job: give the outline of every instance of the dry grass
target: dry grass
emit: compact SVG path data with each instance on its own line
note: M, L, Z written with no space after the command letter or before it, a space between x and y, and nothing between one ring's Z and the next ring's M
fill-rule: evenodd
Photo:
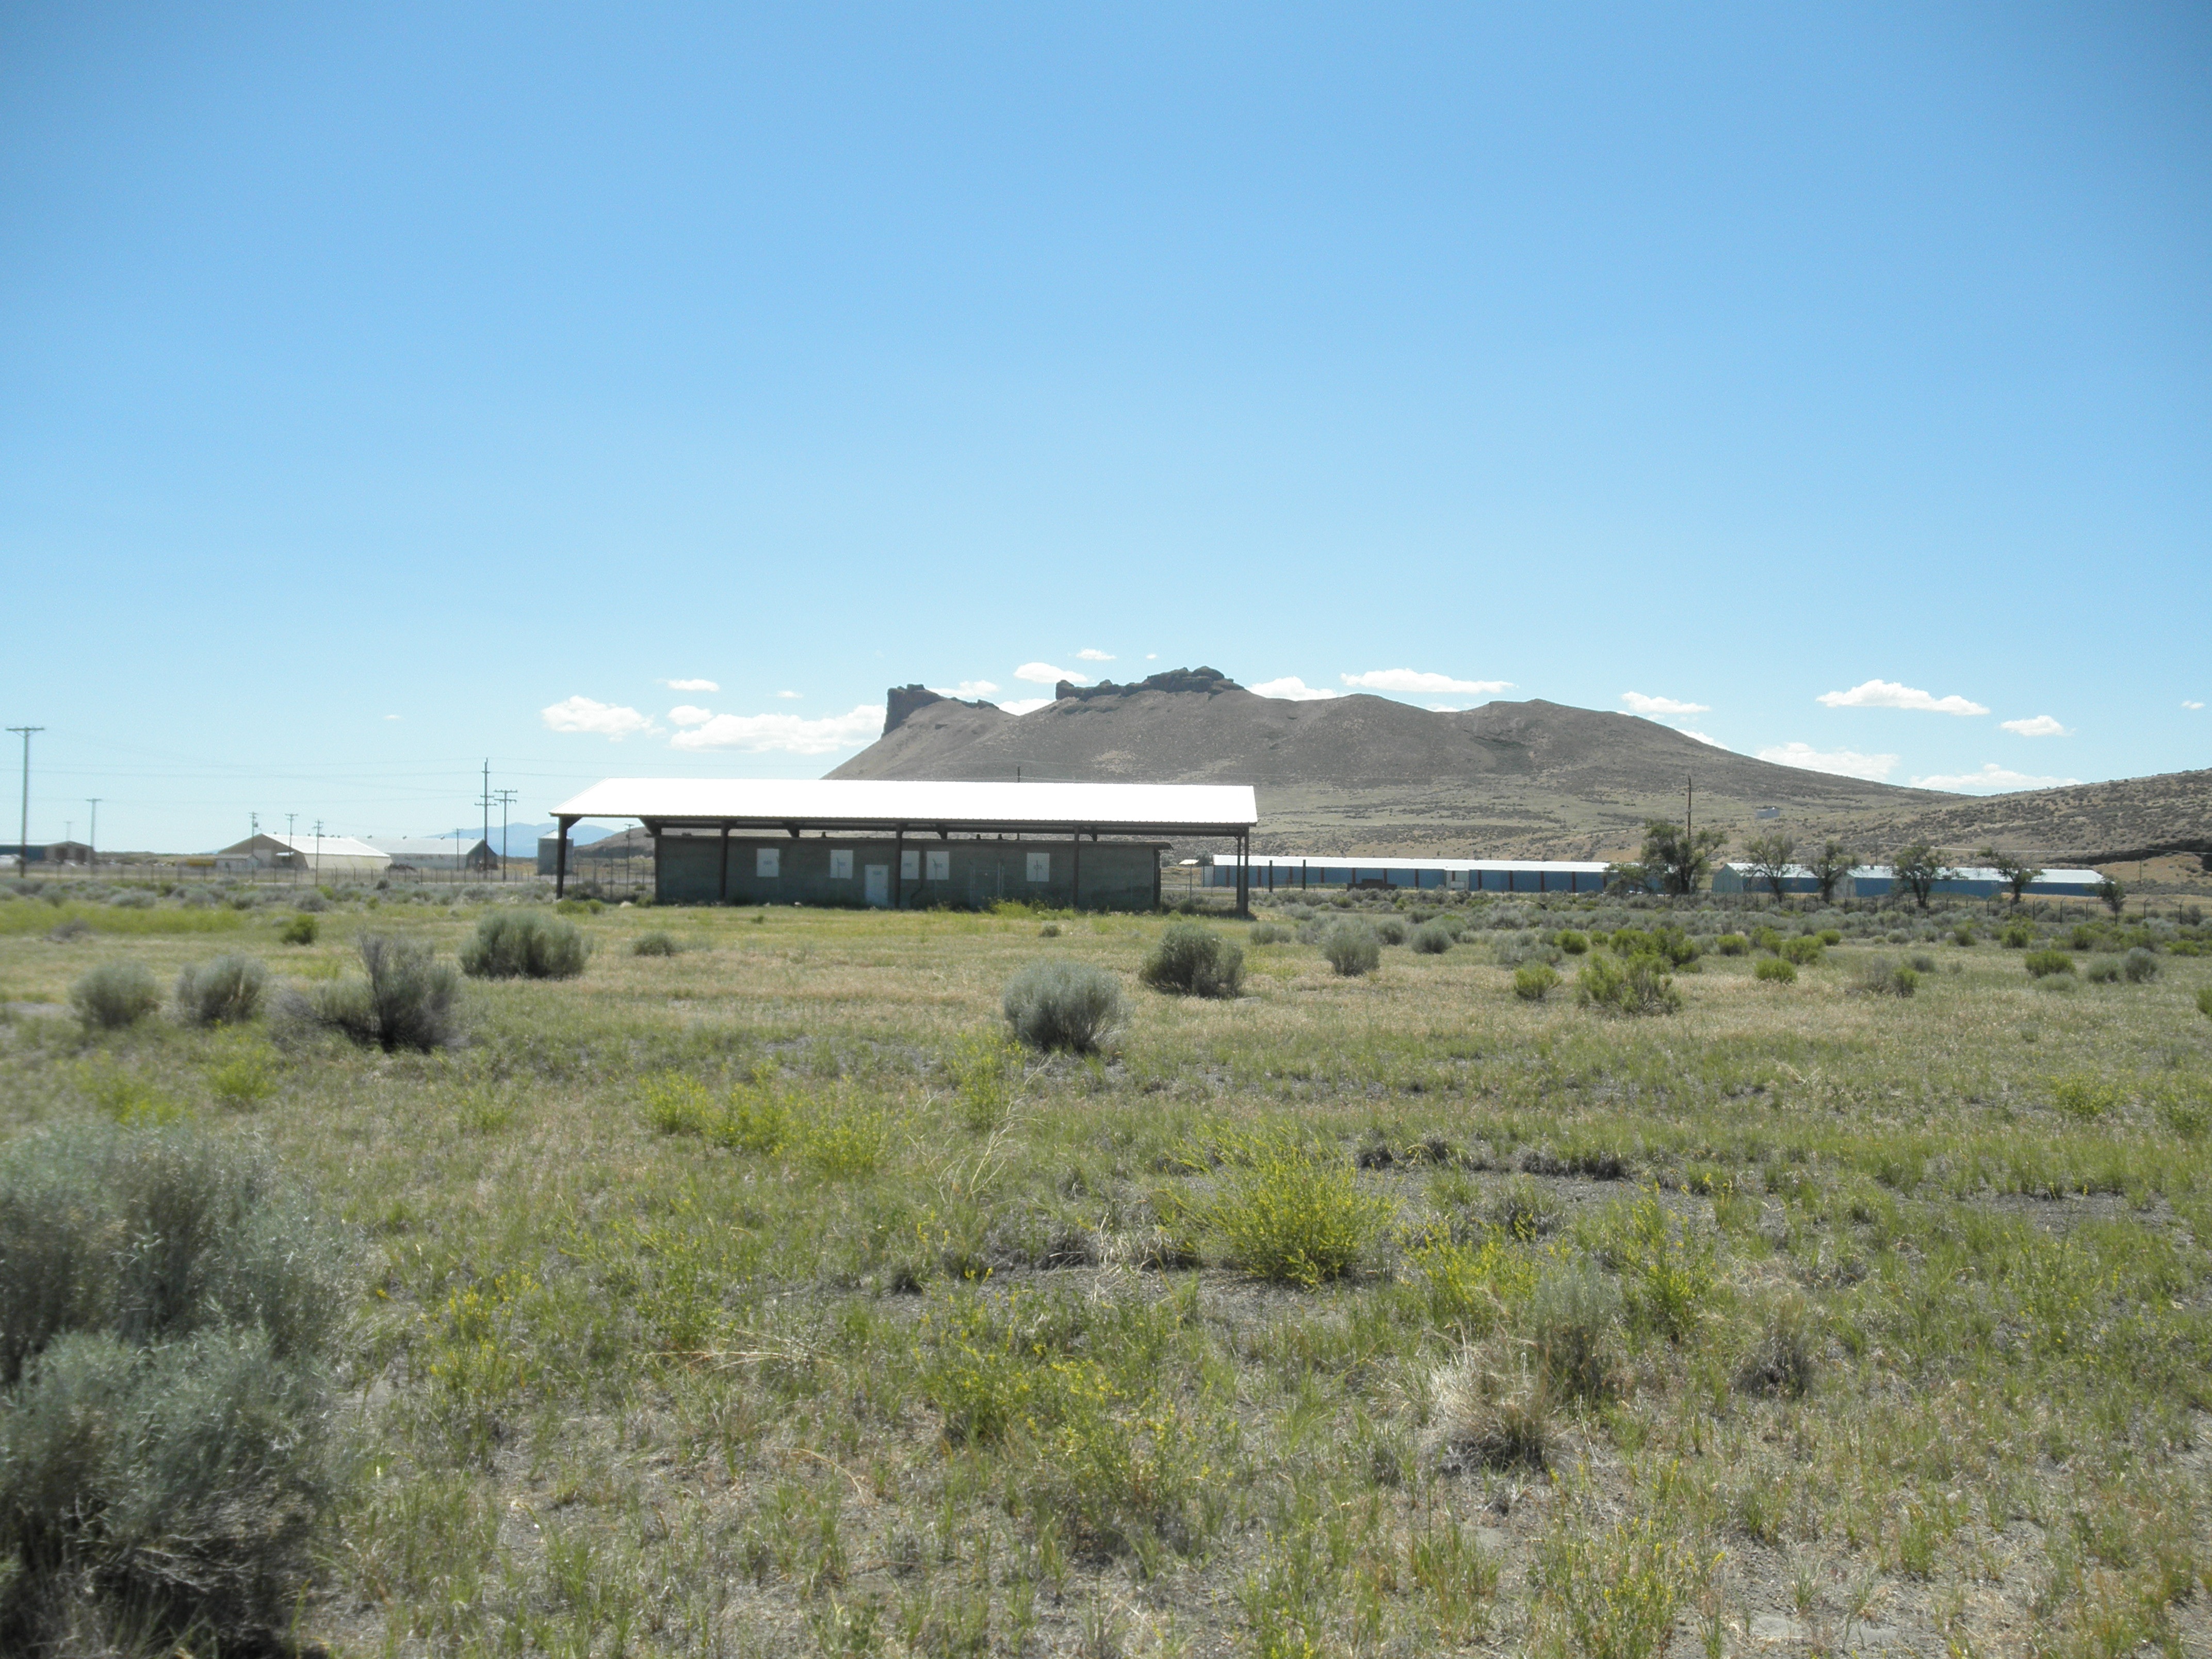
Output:
M1677 978L1681 1012L1632 1023L1518 997L1480 933L1441 956L1386 948L1376 975L1340 979L1310 945L1252 947L1241 1000L1139 996L1110 1054L1016 1064L987 1114L963 1090L1008 976L1047 951L1133 977L1160 921L1084 917L1042 943L1031 920L830 912L613 910L583 920L595 953L580 981L469 984L463 1049L386 1057L306 1033L199 1033L163 1019L100 1037L48 1013L92 962L130 958L167 981L184 965L240 949L310 982L343 971L365 914L338 908L314 946L279 948L258 915L214 938L150 932L61 944L0 929L0 1074L9 1127L91 1114L184 1113L268 1142L356 1228L374 1269L354 1342L362 1474L329 1536L326 1588L305 1626L341 1653L1413 1652L1638 1642L1647 1629L1741 1653L1778 1619L1838 1651L1871 1626L1929 1651L2203 1650L2212 1556L2202 1442L2212 1355L2206 1143L2185 1108L2212 1093L2212 1025L2193 1006L2212 960L2163 955L2156 982L2050 989L2021 973L2017 952L1942 945L1911 1000L1848 995L1856 965L1888 945L1845 944L1790 985L1755 984L1751 957L1711 957ZM1261 1283L1228 1262L1206 1220L1251 1136L1285 1134L1335 1160L1391 1223L1351 1276L1303 1287ZM1573 1270L1617 1286L1620 1388L1587 1400L1542 1383L1540 1282ZM653 1127L640 1082L673 1073L716 1103L772 1101L792 1130L772 1154ZM477 916L385 908L374 923L455 950ZM1623 1586L1618 1626L1593 1627L1577 1585ZM697 949L636 957L634 937L673 924ZM990 1436L948 1433L948 1402L997 1413ZM219 1082L249 1060L274 1086L242 1095ZM1547 1224L1500 1226L1536 1192ZM878 1134L878 1166L842 1152Z

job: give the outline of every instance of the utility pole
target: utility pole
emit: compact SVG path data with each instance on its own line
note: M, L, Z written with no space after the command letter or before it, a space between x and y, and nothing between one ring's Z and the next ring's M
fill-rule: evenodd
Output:
M509 788L497 791L502 813L501 831L501 841L498 854L500 877L503 883L507 878L507 863L510 851L509 844L508 814L511 805L519 796L519 791Z
M314 848L313 871L316 884L319 885L319 842L323 835L323 821L318 817L313 826Z
M295 825L297 814L288 812L286 816L287 821L286 852L291 860L288 866L288 872L296 883L296 848L292 844L295 839Z
M28 876L27 806L29 773L30 739L33 733L46 729L40 726L25 726L6 728L9 732L21 733L23 742L21 799L19 830L18 869L19 880L27 880Z
M494 804L489 780L489 758L483 762L483 790L479 803L483 810L483 842L489 848L489 812L490 805Z
M1686 774L1686 809L1685 837L1686 843L1689 841L1693 829L1694 775Z
M88 870L96 869L97 821L97 807L103 798L88 798L90 812L88 844Z

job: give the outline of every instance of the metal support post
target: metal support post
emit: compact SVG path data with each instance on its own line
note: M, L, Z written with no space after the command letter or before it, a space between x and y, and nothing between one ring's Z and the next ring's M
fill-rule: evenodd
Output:
M571 816L559 816L557 819L556 863L556 899L564 895L570 830L576 819Z

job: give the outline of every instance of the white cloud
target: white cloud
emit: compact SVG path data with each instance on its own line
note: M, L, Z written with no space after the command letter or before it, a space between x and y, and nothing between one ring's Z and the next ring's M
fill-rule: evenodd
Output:
M580 696L575 696L540 710L544 725L554 732L595 734L617 740L629 735L657 730L650 718L633 708L605 704Z
M2202 710L2205 706L2203 701L2191 700L2184 700L2181 706L2185 709L2195 710Z
M1510 688L1511 682L1459 680L1440 673L1400 668L1340 675L1345 685L1371 690L1410 693L1476 695L1492 694Z
M402 716L396 714L390 714L381 717L387 721L398 721L402 720Z
M718 693L720 689L717 683L704 678L673 678L658 682L669 689L689 692Z
M987 680L961 681L956 687L927 687L940 696L971 700L991 697L1000 689L998 685Z
M998 705L1004 712L1018 716L1026 714L1051 705L1054 698L1032 698L1002 701Z
M1697 741L1712 747L1724 749L1728 746L1709 735L1688 727L1675 727L1681 734L1690 737Z
M864 745L879 734L884 717L884 707L862 704L846 714L812 719L793 714L716 715L694 728L678 732L670 740L673 747L684 750L734 749L754 752L775 750L805 755L822 754Z
M1079 650L1078 658L1081 660L1097 662L1107 662L1115 660L1114 654L1088 647Z
M800 700L803 694L795 690L783 690L778 691L775 695L779 700Z
M1893 682L1871 679L1845 691L1832 691L1820 695L1817 701L1829 708L1881 708L1969 716L1984 715L1990 710L1957 694L1938 698L1926 691Z
M2008 769L1994 763L1986 763L1979 772L1964 775L1915 777L1911 781L1915 787L1959 793L1993 793L2061 787L2076 784L2081 781L2071 777L2035 776Z
M677 707L670 710L668 719L678 727L690 727L705 724L714 718L712 711L704 708L686 705Z
M1063 678L1077 684L1091 684L1091 677L1076 672L1065 670L1041 661L1033 661L1021 665L1013 672L1016 678L1034 684L1054 684Z
M1710 706L1661 696L1650 696L1633 691L1621 693L1620 702L1632 712L1640 715L1686 715L1711 712Z
M1759 749L1756 758L1779 764L1875 781L1884 781L1901 758L1894 754L1869 755L1850 750L1819 751L1802 741Z
M1296 701L1320 700L1339 698L1344 694L1330 689L1306 686L1300 678L1293 676L1278 678L1250 686L1250 691L1264 697Z
M2053 717L2047 715L2038 716L2000 722L2002 729L2026 737L2032 738L2072 735L2071 732Z
M1158 653L1149 653L1146 654L1146 660L1158 660Z

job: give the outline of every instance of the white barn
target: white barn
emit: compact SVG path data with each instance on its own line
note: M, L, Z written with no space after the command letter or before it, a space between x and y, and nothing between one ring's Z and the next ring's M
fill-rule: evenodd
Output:
M393 863L390 854L364 841L343 836L283 835L264 832L220 850L215 855L217 869L245 872L275 870L306 874L312 879L374 880L386 875Z

